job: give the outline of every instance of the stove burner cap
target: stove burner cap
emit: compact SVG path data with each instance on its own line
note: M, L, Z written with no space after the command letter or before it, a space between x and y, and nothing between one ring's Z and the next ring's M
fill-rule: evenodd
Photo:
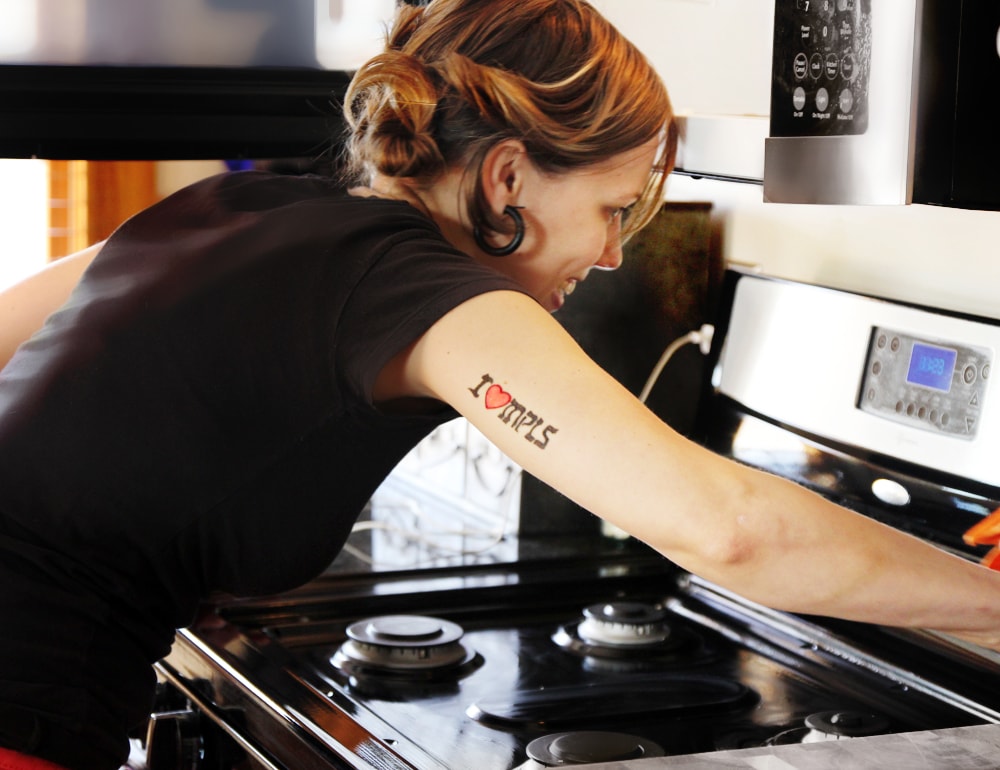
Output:
M398 671L432 669L455 665L470 659L470 654L460 642L464 632L460 625L438 618L410 615L391 615L371 618L355 622L346 628L348 639L341 647L333 662L340 667L346 662L359 663L379 669Z
M544 767L557 767L664 756L664 751L657 743L625 733L594 731L576 731L553 734L533 740L526 748L528 757Z
M358 642L391 646L419 646L448 644L458 641L463 635L463 629L457 624L433 617L408 615L394 615L371 618L357 622L345 629L349 638Z
M584 619L577 628L577 633L583 641L592 644L618 646L644 646L660 644L670 636L670 629L665 622L666 612L663 608L650 604L635 602L611 602L591 605L584 610Z
M878 715L863 712L847 711L826 711L809 715L805 720L805 726L810 729L802 739L803 743L819 742L866 736L877 735L886 731L889 726L888 720Z

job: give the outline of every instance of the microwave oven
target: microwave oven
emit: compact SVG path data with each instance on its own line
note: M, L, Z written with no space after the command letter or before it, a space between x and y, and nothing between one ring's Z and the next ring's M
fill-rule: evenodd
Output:
M919 203L988 210L1000 210L1000 142L996 142L998 111L996 94L1000 76L1000 4L994 0L775 0L770 126L765 144L764 199L786 203L875 204Z

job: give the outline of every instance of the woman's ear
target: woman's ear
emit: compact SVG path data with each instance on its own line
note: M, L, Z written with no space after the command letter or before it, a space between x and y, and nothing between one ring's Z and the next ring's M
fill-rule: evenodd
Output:
M515 206L525 180L525 174L529 161L525 145L520 140L508 139L495 144L486 154L482 168L482 179L483 191L490 208L498 217L502 215L505 207L509 205Z

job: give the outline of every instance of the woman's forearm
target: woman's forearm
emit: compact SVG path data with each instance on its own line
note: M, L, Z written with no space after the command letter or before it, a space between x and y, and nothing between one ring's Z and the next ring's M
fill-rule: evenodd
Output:
M38 272L0 292L0 370L13 355L18 346L39 329L50 314L65 302L82 273L100 250L103 242L53 262Z
M740 477L737 488L755 490L747 501L734 500L728 518L733 524L722 544L705 550L708 555L693 570L752 599L780 609L828 615L890 625L936 629L1000 648L1000 574L948 553L921 540L844 509L791 482L718 459L729 466L727 472Z

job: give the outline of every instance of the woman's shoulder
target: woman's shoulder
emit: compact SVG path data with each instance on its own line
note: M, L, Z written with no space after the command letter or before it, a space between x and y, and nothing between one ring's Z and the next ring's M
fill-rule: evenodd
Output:
M243 205L250 206L256 202L262 208L298 200L321 199L340 199L348 196L345 187L337 178L315 174L288 174L262 170L242 170L225 172L196 181L174 195L191 196L218 197L224 200L242 201Z
M215 203L229 209L247 212L270 211L279 216L298 210L316 218L315 227L357 228L368 229L374 226L389 231L438 230L434 223L404 201L365 194L349 187L337 178L310 174L292 175L261 171L241 171L226 173L204 181L204 186L192 190L194 194L213 198Z

